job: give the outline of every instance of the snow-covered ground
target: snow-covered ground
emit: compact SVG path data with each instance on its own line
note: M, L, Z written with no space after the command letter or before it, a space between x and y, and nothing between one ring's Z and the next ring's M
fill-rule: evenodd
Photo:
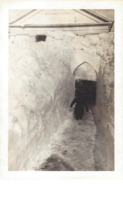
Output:
M76 120L71 117L68 120L64 128L57 133L57 137L53 139L51 146L50 145L51 150L50 155L47 156L42 164L41 162L37 170L54 171L95 171L94 150L95 143L96 127L94 122L94 118L91 112L87 112L89 113L85 113L83 120L76 121Z

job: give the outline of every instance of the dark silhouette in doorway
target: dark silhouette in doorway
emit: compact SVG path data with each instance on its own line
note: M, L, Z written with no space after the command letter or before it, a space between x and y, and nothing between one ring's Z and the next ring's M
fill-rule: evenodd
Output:
M88 80L77 79L75 82L75 97L71 103L70 107L71 107L75 104L74 112L74 116L76 120L82 119L84 114L84 110L86 110L86 112L90 111L88 110L95 106L96 102L96 81L92 81Z
M86 110L87 113L88 111L88 106L86 102L87 102L86 95L87 97L84 87L80 89L79 87L75 89L75 97L71 103L70 106L71 107L75 104L76 104L74 110L74 116L76 120L79 120L83 118L84 112L84 106Z

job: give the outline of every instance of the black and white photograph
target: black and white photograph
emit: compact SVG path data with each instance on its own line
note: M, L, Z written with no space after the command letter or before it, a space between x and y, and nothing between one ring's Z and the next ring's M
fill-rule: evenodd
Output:
M123 15L123 2L114 0L71 0L1 0L0 3L0 193L1 199L10 200L34 199L73 200L91 199L110 200L121 200L123 196L122 190L123 168L123 97Z
M113 9L17 9L9 10L8 36L9 40L9 58L8 69L9 73L8 88L8 170L11 171L113 171L114 169L114 90L114 30L115 18Z

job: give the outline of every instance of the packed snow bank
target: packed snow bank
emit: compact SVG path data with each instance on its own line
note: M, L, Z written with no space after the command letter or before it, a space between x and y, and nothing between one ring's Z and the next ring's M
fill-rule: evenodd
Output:
M68 57L71 55L67 48L59 42L53 40L55 39L48 38L47 42L42 42L34 43L31 38L25 36L21 36L16 38L12 44L10 40L9 69L9 152L9 170L20 170L33 169L40 159L40 153L43 148L47 149L51 139L52 139L60 127L65 123L66 119L68 119L70 102L73 97L74 93L74 80L71 71L69 63L71 59Z

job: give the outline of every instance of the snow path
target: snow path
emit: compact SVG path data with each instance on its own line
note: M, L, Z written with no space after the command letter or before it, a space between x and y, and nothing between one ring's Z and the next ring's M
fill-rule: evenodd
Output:
M87 113L85 113L83 120L76 121L71 117L67 125L68 126L64 128L64 131L57 135L57 137L52 141L51 148L51 155L47 158L45 160L40 166L37 170L52 171L95 171L94 154L95 139L96 131L96 127L94 122L94 118L91 112Z

